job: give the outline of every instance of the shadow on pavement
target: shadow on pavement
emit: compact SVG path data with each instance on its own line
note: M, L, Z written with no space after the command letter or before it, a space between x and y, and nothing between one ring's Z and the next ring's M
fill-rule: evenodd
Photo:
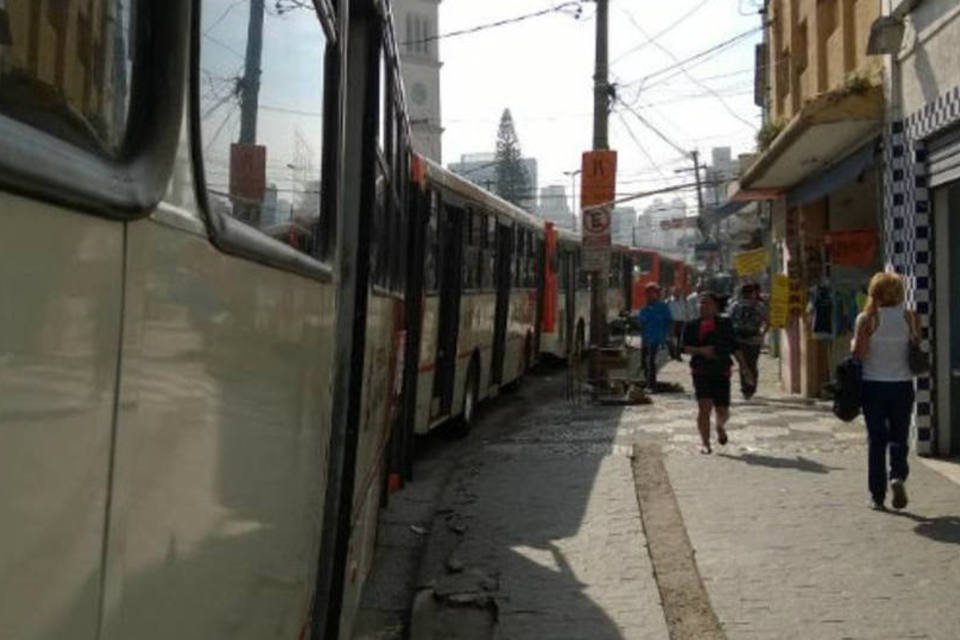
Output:
M463 606L473 607L495 600L496 617L501 636L519 639L577 637L615 640L625 637L620 629L624 613L610 611L611 569L596 560L626 532L608 530L601 521L609 517L612 496L596 494L598 477L612 449L622 407L586 407L578 409L559 399L538 406L509 428L495 422L508 417L502 414L477 424L484 441L481 449L464 460L445 497L444 518L435 522L425 567L442 606L431 633L434 638L471 638L462 618ZM521 391L528 403L536 400ZM559 397L551 393L538 399Z
M802 456L794 458L784 458L748 453L737 456L721 453L717 456L743 462L747 464L781 469L789 469L806 472L824 474L837 470L842 470L842 467L831 467Z
M960 544L960 516L942 516L930 518L905 511L890 511L892 515L907 518L917 522L914 532L935 541L952 544Z

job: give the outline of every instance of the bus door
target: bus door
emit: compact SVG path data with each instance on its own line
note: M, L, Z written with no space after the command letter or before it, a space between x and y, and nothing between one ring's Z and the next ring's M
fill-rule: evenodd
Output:
M512 278L511 266L513 261L514 245L514 234L512 225L506 225L498 223L496 229L496 248L495 271L496 302L493 350L491 361L491 385L498 385L502 383L505 352L510 293Z
M545 311L544 297L547 280L545 276L547 267L546 262L547 258L546 243L543 238L535 237L535 245L536 271L535 276L536 300L533 347L531 353L531 361L527 364L532 367L533 361L540 352L540 348L543 319ZM555 303L551 311L555 313ZM554 254L556 249L554 244Z
M624 307L628 310L632 310L638 307L633 297L634 281L633 258L628 254L624 254L620 265L621 271L621 285L623 293Z
M561 280L559 285L564 290L565 302L564 312L565 316L564 334L565 353L569 354L574 350L577 307L576 303L577 281L575 254L570 251L561 251Z
M439 415L446 415L451 412L453 398L457 355L462 277L463 247L463 219L466 214L465 210L445 204L439 210L440 257L440 270L437 347L435 373L433 392L434 406L439 401Z

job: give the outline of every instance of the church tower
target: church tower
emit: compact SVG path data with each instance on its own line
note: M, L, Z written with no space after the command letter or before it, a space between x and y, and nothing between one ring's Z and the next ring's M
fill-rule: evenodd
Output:
M438 41L432 40L438 33L439 11L440 0L393 0L392 7L401 63L401 71L415 150L438 163L442 161L442 136L440 96L440 69L442 65L438 55Z

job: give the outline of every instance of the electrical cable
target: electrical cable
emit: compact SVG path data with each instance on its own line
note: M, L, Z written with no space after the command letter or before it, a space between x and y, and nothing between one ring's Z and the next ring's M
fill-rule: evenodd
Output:
M650 44L675 28L684 22L707 4L711 0L703 0L690 10L675 21L654 35L650 41L644 42L617 56L610 64L611 67L624 58L645 48Z
M664 74L682 67L686 67L689 63L694 62L701 64L707 60L703 59L708 56L713 57L713 54L717 54L730 47L742 40L763 30L764 26L759 26L740 33L724 41L676 62L676 63L660 69L637 80L622 84L621 87L628 87L638 85L643 85L650 80Z
M573 10L572 14L575 19L579 19L582 12L582 0L573 0L538 11L518 16L479 25L469 28L458 30L414 40L410 40L400 43L400 46L404 46L427 43L452 37L471 34L498 27L514 24L550 14L563 12L567 10Z
M723 107L731 116L749 126L754 124L740 116L713 88L703 83L689 72L674 53L660 43L653 40L637 22L631 13L624 11L630 21L640 34L644 36L651 43L672 59L678 64L681 71L689 80L709 93L720 102Z
M690 151L684 149L678 144L669 138L653 125L630 105L629 105L618 98L617 101L618 102L638 119L638 120L670 146L677 151L686 157L690 157Z
M626 130L628 134L643 154L660 175L663 180L667 179L667 177L651 155L640 141L627 122L622 113L618 112L617 115Z

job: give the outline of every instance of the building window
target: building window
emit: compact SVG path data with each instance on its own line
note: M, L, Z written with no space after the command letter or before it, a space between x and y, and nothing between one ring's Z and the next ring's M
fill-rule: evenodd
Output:
M102 2L92 14L76 11L72 20L68 0L51 1L46 4L46 20L52 28L43 28L44 17L36 0L8 0L0 5L0 47L10 47L9 54L0 56L0 112L9 117L41 130L84 149L115 157L120 154L127 127L131 83L130 16L139 2L114 3ZM51 55L38 56L41 50Z
M820 30L824 38L829 37L836 30L838 23L838 7L837 0L818 0L817 4L818 22Z
M808 65L808 28L807 21L805 20L798 25L796 36L797 42L795 52L797 57L796 68L798 74L802 74L806 69Z

